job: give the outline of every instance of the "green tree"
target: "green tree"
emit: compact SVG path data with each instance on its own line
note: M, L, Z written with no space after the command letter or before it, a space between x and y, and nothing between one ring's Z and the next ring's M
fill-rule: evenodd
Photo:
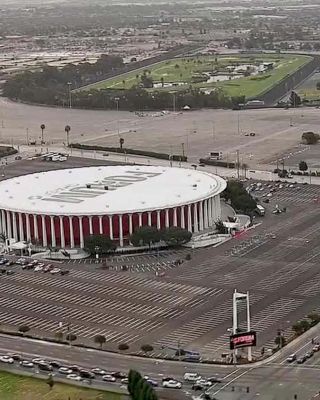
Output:
M116 248L116 246L114 242L107 236L102 234L103 235L90 235L85 237L84 242L85 248L89 253L94 254L96 253L101 254L106 254L110 252L113 252Z
M228 233L228 229L224 226L223 221L220 219L215 222L215 224L216 228L219 234L224 234Z
M300 335L305 332L310 328L310 323L306 320L301 320L292 325L292 328L296 334L296 335Z
M184 244L190 241L192 236L192 233L185 229L178 227L171 227L163 229L160 232L160 239L170 246L176 246Z
M130 242L135 246L141 246L146 245L151 246L151 244L156 243L160 240L159 232L156 227L148 226L142 226L134 231L134 232L130 237Z
M133 400L134 398L135 392L137 385L141 380L142 382L142 377L140 373L138 371L130 369L129 371L128 378L128 391Z
M101 349L102 349L102 347L106 342L106 337L103 335L99 334L94 337L94 342L97 344L99 344Z
M149 352L153 351L154 348L152 348L154 347L148 344L145 344L141 346L141 350L145 353L149 353Z
M306 162L304 161L300 161L299 164L299 170L302 171L306 171L308 170L308 166Z
M162 76L160 80L161 81L162 89L164 86L164 77Z
M304 132L302 135L302 141L309 145L312 144L316 144L318 142L319 138L319 134L317 134L313 132Z
M72 333L68 333L66 336L66 340L71 343L72 342L76 340L77 338L77 336L76 335Z
M313 326L319 323L320 321L320 315L318 313L312 312L313 313L309 313L307 316L311 321L311 325Z
M27 325L21 325L20 327L19 325L18 331L22 333L23 334L24 334L30 331L30 327Z
M301 99L299 95L294 91L292 91L289 98L289 103L290 103L292 107L299 107L297 106L301 105Z
M62 341L63 339L63 333L62 331L58 331L55 333L55 337L58 341Z
M275 340L275 344L276 344L278 348L283 348L286 344L286 340L284 336L283 335L279 335L277 336L276 336Z
M46 378L46 383L47 383L50 389L51 391L54 385L54 382L52 374L49 374L47 380Z

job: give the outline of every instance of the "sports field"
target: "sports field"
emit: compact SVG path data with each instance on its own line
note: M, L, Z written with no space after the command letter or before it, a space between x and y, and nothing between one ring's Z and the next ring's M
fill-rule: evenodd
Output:
M311 60L311 57L291 54L261 54L257 55L244 55L206 56L190 58L182 58L162 62L146 68L140 69L111 78L85 87L86 90L95 89L128 89L134 86L141 85L142 77L152 78L153 83L153 87L147 90L167 90L172 92L185 89L191 86L200 88L203 90L221 89L227 94L231 96L244 95L248 98L256 96L265 90L271 87L286 76L292 73L307 62ZM268 69L267 64L270 64Z
M78 400L120 400L122 396L117 394L82 388L74 386L57 383L56 382L51 390L44 380L15 375L4 372L0 372L0 399L3 400Z

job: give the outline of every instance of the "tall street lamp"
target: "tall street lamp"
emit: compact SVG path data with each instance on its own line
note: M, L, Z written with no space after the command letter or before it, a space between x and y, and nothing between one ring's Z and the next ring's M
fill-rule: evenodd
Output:
M72 102L71 91L72 82L69 82L67 83L68 87L69 103L69 107L71 110L72 106Z

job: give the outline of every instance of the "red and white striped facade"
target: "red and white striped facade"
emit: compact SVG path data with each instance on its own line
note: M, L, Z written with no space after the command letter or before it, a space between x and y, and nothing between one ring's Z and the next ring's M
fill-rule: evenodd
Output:
M84 238L91 234L105 234L122 246L128 244L128 238L138 226L154 226L159 229L167 227L176 226L187 229L191 232L197 233L209 228L221 217L220 194L227 185L222 178L207 173L178 168L116 166L118 167L92 167L53 171L27 175L2 181L0 185L0 230L10 239L41 244L45 247L49 246L65 248L84 247Z

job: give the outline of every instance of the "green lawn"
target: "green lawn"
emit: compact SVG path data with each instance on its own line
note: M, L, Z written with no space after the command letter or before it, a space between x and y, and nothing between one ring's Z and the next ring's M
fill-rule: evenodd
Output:
M122 396L117 394L82 388L74 386L56 383L51 391L44 380L20 376L4 372L0 372L0 399L3 400L77 400L120 400Z
M103 89L107 88L118 89L127 89L139 83L141 74L146 71L147 76L151 76L154 83L160 82L162 77L165 83L184 83L181 85L148 90L165 90L174 91L191 86L204 89L213 88L221 88L228 94L232 96L241 95L248 97L254 97L272 86L277 82L309 61L311 57L306 56L283 54L257 54L259 55L219 56L211 56L188 59L176 59L162 62L150 67L143 68L135 71L123 74L117 77L102 81L84 88L87 90L92 89ZM274 62L274 69L259 75L217 82L201 82L197 83L193 82L195 77L201 75L205 72L217 71L222 75L227 72L227 67L236 64L250 65L262 63L263 62Z

